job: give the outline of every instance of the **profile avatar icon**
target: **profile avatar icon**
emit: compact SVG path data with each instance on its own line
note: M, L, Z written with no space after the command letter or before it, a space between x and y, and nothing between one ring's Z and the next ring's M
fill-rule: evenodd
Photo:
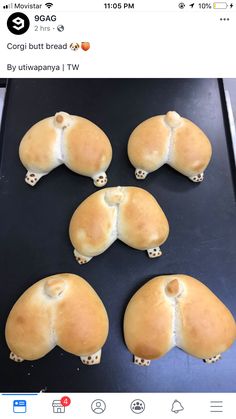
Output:
M100 399L95 399L97 400L94 400L91 406L92 411L97 414L100 414L104 412L106 408L106 405L104 401Z
M17 12L12 14L8 17L7 24L8 29L12 34L17 35L21 35L23 34L29 29L30 25L30 21L28 17L23 13Z

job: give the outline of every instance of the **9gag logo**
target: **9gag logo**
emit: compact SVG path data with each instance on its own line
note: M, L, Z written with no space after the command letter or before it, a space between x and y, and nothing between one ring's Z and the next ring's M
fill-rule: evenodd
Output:
M28 18L25 14L21 13L12 13L14 14L10 15L7 21L7 26L9 31L15 35L21 35L25 33L29 28L30 24L30 22Z

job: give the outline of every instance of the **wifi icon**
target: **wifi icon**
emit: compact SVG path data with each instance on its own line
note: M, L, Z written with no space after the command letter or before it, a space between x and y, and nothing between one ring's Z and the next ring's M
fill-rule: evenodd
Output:
M49 2L44 5L49 9L53 6L53 5L54 4Z

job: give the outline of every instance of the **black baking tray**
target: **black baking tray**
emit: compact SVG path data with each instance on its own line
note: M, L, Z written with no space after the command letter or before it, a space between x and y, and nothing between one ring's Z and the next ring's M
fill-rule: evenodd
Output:
M231 170L228 143L230 139L226 123L227 117L221 89L221 83L214 79L47 79L15 79L8 82L1 135L0 220L1 224L0 239L0 278L1 282L0 305L0 392L37 392L43 389L54 392L236 392L236 344L224 354L222 360L213 365L208 365L176 348L147 368L135 366L123 340L122 321L125 308L132 294L150 278L160 274L185 273L196 277L212 289L236 316L236 225L233 174ZM86 117L100 126L110 138L113 149L113 160L108 172L109 182L107 186L132 185L145 188L155 196L166 214L170 224L170 236L162 247L163 257L151 261L144 252L134 250L117 241L104 253L85 265L79 266L75 261L68 235L68 226L72 213L81 201L97 190L90 179L75 174L62 165L44 178L33 189L24 182L25 170L18 159L18 147L22 137L32 124L60 110ZM102 364L90 367L83 365L77 357L56 348L41 360L17 364L9 360L9 351L5 343L4 329L7 316L13 304L25 289L41 278L58 272L69 272L81 275L90 282L104 302L110 319L110 334L103 350ZM165 113L169 110L174 110L198 124L211 139L213 150L212 159L202 184L195 184L166 165L142 181L137 181L134 176L134 170L128 161L126 149L130 133L140 122L153 115Z

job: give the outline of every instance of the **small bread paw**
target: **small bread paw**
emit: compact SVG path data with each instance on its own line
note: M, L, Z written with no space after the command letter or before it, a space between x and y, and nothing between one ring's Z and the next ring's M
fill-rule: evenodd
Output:
M141 169L136 168L138 169L135 170L135 175L137 179L142 180L146 178L148 174L149 173Z
M134 361L133 361L136 365L143 366L149 366L151 362L151 361L146 359L135 356L134 357Z
M93 257L88 257L80 254L75 248L74 250L74 255L77 262L81 265L88 263L92 258Z
M102 187L106 185L108 180L107 177L106 173L104 172L102 173L101 173L97 175L93 178L94 182L94 185L98 187Z
M86 356L81 356L80 358L83 364L90 365L95 365L100 363L101 359L101 350L99 350L99 351L94 354L93 354Z
M12 352L11 351L9 358L14 361L20 363L18 362L23 362L24 360L24 359L18 356Z
M162 252L159 247L157 247L155 248L147 249L148 256L151 258L153 258L160 257L162 254Z
M221 358L221 354L219 354L210 358L204 359L203 361L208 364L211 364L216 362L220 360Z
M191 177L190 176L190 180L191 180L196 183L202 182L204 179L204 173L200 173L200 174L195 175Z

